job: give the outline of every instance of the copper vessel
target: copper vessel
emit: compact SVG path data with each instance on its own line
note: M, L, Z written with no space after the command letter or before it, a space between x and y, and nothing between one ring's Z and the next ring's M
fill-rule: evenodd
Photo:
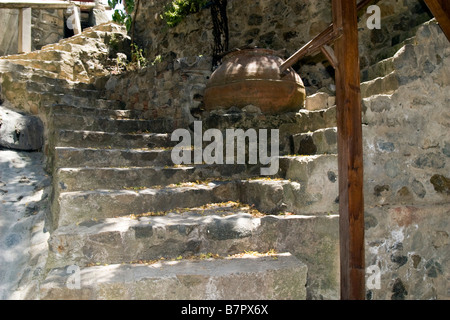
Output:
M228 108L233 106L242 108L248 105L253 105L259 107L263 113L272 114L277 114L287 112L298 112L303 106L306 94L304 85L299 75L291 68L290 68L281 75L279 67L284 62L274 51L266 49L255 48L234 51L228 54L223 58L222 63L212 74L206 86L204 97L205 110L212 110L220 108Z

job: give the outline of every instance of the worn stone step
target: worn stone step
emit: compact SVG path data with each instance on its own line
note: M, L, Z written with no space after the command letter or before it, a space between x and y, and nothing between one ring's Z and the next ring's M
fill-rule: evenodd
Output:
M110 100L99 98L94 99L87 97L79 96L70 94L42 92L38 92L41 99L43 105L49 108L54 105L61 104L76 106L81 106L87 108L107 109L114 110L118 110L123 109L125 103L118 101L114 100Z
M15 64L19 64L31 68L36 69L40 69L57 74L59 78L64 78L71 79L73 74L73 66L70 65L63 61L48 61L37 59L7 59L11 62Z
M61 86L57 84L38 82L31 80L26 81L26 87L28 91L41 92L46 92L60 94L66 94L83 97L90 99L97 99L102 97L102 92L94 89L87 89L75 86L67 87ZM59 79L63 81L65 80Z
M82 130L95 131L101 131L123 133L145 132L162 133L166 132L169 128L165 121L132 119L112 119L104 117L83 116L71 114L52 113L53 122L52 123L54 129Z
M372 80L361 83L361 94L362 98L365 98L377 95L384 94L391 94L399 88L399 81L395 71L394 71L385 76L379 77Z
M337 125L336 120L336 107L334 104L333 106L320 110L309 111L304 109L300 110L297 114L298 130L301 130L295 133L300 133L304 132L315 131L324 128L334 127Z
M380 77L385 76L393 72L395 69L393 56L382 60L371 66L361 71L361 82L366 82Z
M3 77L6 74L13 79L28 79L33 75L45 77L51 79L57 79L57 74L52 72L44 71L46 70L34 69L20 64L16 64L8 60L8 56L4 57L0 57L0 71Z
M396 54L403 46L415 43L415 35L419 27L416 27L405 33L404 33L402 38L398 40L399 42L394 44L391 46L387 46L380 50L372 57L373 61L372 61L371 65L361 70L361 79L363 82L387 75L388 74L393 71L392 59Z
M316 155L312 156L286 156L280 157L279 168L279 176L283 179L293 182L298 182L299 185L292 184L284 186L286 190L284 194L284 200L290 211L299 214L308 214L338 212L339 195L338 180L338 166L337 155ZM270 194L270 188L266 187L267 197L277 194L273 192ZM275 199L280 199L279 194ZM252 187L258 187L257 185Z
M230 112L212 113L209 116L202 119L203 129L207 129L211 128L218 129L240 128L244 130L253 128L276 129L280 129L280 137L290 134L299 133L318 130L318 129L332 127L336 126L336 105L329 106L327 103L322 109L314 110L301 109L296 113L287 113L279 115L264 115L257 113L250 113L239 110L231 110Z
M51 112L57 114L72 115L88 117L99 117L108 119L112 120L129 119L138 119L142 118L142 112L135 110L116 110L100 108L92 108L81 106L76 106L65 104L56 104L51 106Z
M64 192L59 195L53 204L54 212L58 212L59 207L59 214L54 216L54 226L60 227L65 225L76 224L93 219L100 219L123 216L133 214L141 214L149 212L157 212L170 210L176 208L197 207L210 203L228 201L236 199L238 190L235 182L211 182L202 184L191 184L187 186L175 187L170 187L136 190L103 190Z
M202 125L204 130L211 129L218 129L224 131L231 128L246 130L257 128L271 130L275 129L279 131L280 154L288 154L292 152L292 135L325 128L337 126L336 119L336 105L329 106L327 97L327 104L323 106L323 109L313 110L302 109L295 113L287 113L279 115L264 115L257 113L250 113L235 109L230 111L226 111L220 110L209 114L202 119ZM331 104L333 99L329 99Z
M21 54L10 55L6 57L5 58L9 60L32 60L53 61L61 61L70 60L72 57L70 53L66 51L56 50L38 50L30 52Z
M94 264L126 263L139 260L154 260L162 257L169 258L212 252L224 256L243 251L252 251L265 252L271 250L295 250L299 242L309 245L308 241L314 233L323 233L326 228L331 233L337 216L329 217L279 216L255 216L249 213L254 210L246 206L232 211L226 208L204 209L179 213L169 213L164 216L149 216L137 218L126 217L84 222L80 224L61 227L53 233L49 242L50 247L48 265L51 269L68 265L76 265L83 266Z
M109 149L89 148L55 147L55 161L54 163L56 168L71 167L75 168L84 167L119 167L142 166L167 166L172 166L171 151L170 149Z
M320 129L319 130L312 132L297 134L292 136L293 146L293 154L305 155L326 154L337 154L337 127L330 128Z
M179 212L171 211L165 214L157 216L125 217L83 222L79 224L60 227L51 236L49 242L49 254L47 264L50 269L70 265L85 266L99 264L124 263L140 260L151 260L201 254L212 252L224 256L246 251L266 252L272 250L297 252L296 246L301 243L307 246L313 245L310 241L312 235L335 232L333 226L338 215L328 216L270 215L255 214L255 209L248 205L227 202L214 204Z
M237 179L245 179L259 174L259 170L256 166L252 167L245 165L208 165L181 166L161 167L156 166L142 167L116 168L109 167L63 168L57 170L54 177L58 182L56 187L65 192L72 191L103 189L140 188L144 187L161 186L214 179L222 179L226 180Z
M130 149L149 148L157 148L170 147L174 146L177 142L172 142L169 134L159 133L137 133L127 134L111 132L78 130L57 130L56 146L61 147L65 147L86 148L90 147L107 148L114 146L114 148Z
M193 299L206 300L229 300L233 299L248 300L288 299L297 300L302 300L306 299L307 266L289 253L275 256L264 256L258 257L248 256L220 259L165 261L147 265L139 264L96 266L79 269L79 286L69 285L73 280L72 269L63 268L51 270L40 288L41 299L105 300L116 299L137 300L170 299L189 300Z
M127 33L126 28L124 25L115 23L113 22L108 22L84 29L83 32L97 31L99 32L118 33L126 35Z
M95 264L127 263L139 260L153 260L163 258L172 258L210 252L224 256L245 251L267 251L274 248L276 244L273 239L263 240L265 232L273 232L275 228L288 220L279 216L273 219L253 216L249 213L253 210L248 206L220 203L197 208L192 208L188 211L178 212L169 212L165 215L136 217L124 217L84 222L77 225L70 225L58 228L52 235L49 242L49 252L48 267L53 268L76 264L80 266ZM293 218L288 221L301 222L302 220Z
M238 198L240 202L252 205L258 210L264 213L271 214L279 214L288 213L305 215L314 214L332 214L337 208L334 195L337 195L337 185L330 182L325 185L318 186L300 182L280 179L273 179L262 178L241 181L239 191L240 193Z
M94 85L86 83L72 81L67 79L63 79L57 78L55 73L44 71L46 70L35 69L28 67L12 63L7 60L2 60L0 57L0 70L3 74L2 77L6 74L14 81L18 81L23 82L30 81L35 82L41 84L46 84L60 88L71 89L77 88L78 89L92 90L96 89ZM66 91L62 91L63 93L67 93Z

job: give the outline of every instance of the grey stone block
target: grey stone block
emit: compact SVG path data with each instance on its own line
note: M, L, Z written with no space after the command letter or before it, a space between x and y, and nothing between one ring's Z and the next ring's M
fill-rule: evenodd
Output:
M0 106L0 146L6 148L27 151L33 151L40 150L43 145L43 135L44 129L42 121L38 117L26 115L10 110Z

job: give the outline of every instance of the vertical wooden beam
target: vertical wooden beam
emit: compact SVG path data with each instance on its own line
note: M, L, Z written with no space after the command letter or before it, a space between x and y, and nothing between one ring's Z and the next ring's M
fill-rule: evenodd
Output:
M342 35L335 43L335 52L338 63L336 70L336 93L338 144L339 191L340 237L340 266L341 288L341 300L365 300L365 261L364 238L364 207L363 184L363 160L360 77L358 41L357 10L356 0L332 0L333 18L334 28L342 30Z
M73 17L72 23L73 27L74 35L80 34L82 31L81 27L81 23L79 9L77 6L73 6L72 8L72 12L73 12L71 17Z
M31 52L31 18L32 20L31 13L32 8L20 8L19 11L19 18L18 22L19 26L18 35L18 52L21 53Z
M425 0L425 2L432 13L436 19L444 33L450 42L450 0Z

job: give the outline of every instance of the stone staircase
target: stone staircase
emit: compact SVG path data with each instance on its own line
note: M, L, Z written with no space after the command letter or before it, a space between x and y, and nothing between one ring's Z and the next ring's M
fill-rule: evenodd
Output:
M53 178L52 213L48 224L51 231L46 276L41 285L41 299L338 299L338 198L336 109L332 98L321 93L308 98L312 107L293 114L270 116L234 110L208 114L201 118L205 128L280 129L280 144L279 171L272 177L261 176L259 165L174 165L170 156L175 143L171 141L171 131L163 121L144 119L138 110L123 110L124 103L105 99L101 80L87 83L58 78L45 63L33 65L39 53L7 58L2 70L2 92L8 101L42 116L47 128L46 154ZM389 80L395 77L396 61L402 60L396 55L369 68L362 84L363 97L390 92ZM90 29L73 41L67 40L42 50L60 50L83 43L89 35L96 36L98 32ZM48 53L49 58L62 59L60 55ZM22 90L26 96L18 95L14 88ZM35 107L26 104L34 100Z
M307 240L315 230L296 236L290 233L307 228L313 223L320 231L317 236L335 228L336 216L324 211L330 199L322 199L325 183L336 192L335 155L287 156L280 158L280 171L272 178L258 177L259 168L245 165L214 165L176 166L172 163L170 133L156 126L154 121L139 119L139 115L126 110L93 108L56 104L52 108L49 124L54 141L53 180L53 230L50 240L48 267L51 271L42 288L43 298L112 298L125 290L129 296L137 299L169 297L179 299L198 297L202 299L219 298L273 298L306 299L306 266L292 255L264 255L268 252L295 252L298 241ZM69 276L64 270L72 265L81 267L81 290L67 289L66 283ZM252 283L240 293L227 287L234 281ZM306 115L303 121L322 115L325 110ZM92 277L109 279L103 284L94 284ZM218 275L203 270L221 270ZM262 253L247 257L245 252ZM274 286L272 277L278 278L279 283ZM217 259L200 259L211 256Z

